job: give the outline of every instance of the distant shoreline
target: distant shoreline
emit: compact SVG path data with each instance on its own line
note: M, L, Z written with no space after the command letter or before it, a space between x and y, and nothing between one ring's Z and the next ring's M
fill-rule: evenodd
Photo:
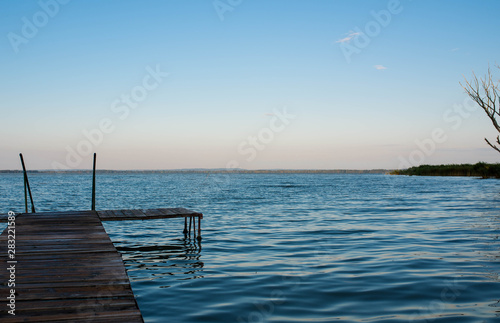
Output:
M494 178L500 178L500 164L491 164L480 162L475 164L458 164L436 165L422 165L400 170L390 169L367 169L363 170L349 169L266 169L257 170L237 169L177 169L155 170L95 170L99 174L377 174L396 175L419 176L452 176L471 177ZM78 170L27 170L31 174L91 174L93 170L87 169L82 169ZM22 170L0 170L0 174L11 174L22 173Z
M289 169L281 170L256 170L234 169L181 169L177 170L97 170L96 173L107 174L134 173L142 174L151 173L188 173L211 174L388 174L395 171L388 169L356 170L341 169L325 170L287 170ZM92 173L92 170L28 170L28 173L64 173L79 174ZM22 173L22 170L0 170L0 174Z
M500 178L500 164L490 164L482 162L474 164L458 164L436 165L424 165L413 167L403 170L395 170L390 173L393 175L423 176L455 176L470 177L493 178Z

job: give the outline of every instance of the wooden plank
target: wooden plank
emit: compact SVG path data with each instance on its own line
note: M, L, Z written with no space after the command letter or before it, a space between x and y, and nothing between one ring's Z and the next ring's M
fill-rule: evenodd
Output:
M173 208L175 209L171 209L178 215L189 216L198 216L203 214L196 212L189 210L185 208ZM165 209L160 209L163 210Z
M5 310L0 311L0 322L52 322L83 321L93 320L97 322L144 322L133 294L121 257L103 228L98 213L91 211L21 214L16 217L16 287L16 316L11 316ZM9 279L9 272L3 269L0 273L0 307L7 308L7 298L11 290L5 285ZM0 266L8 269L7 229L0 236ZM124 216L131 213L117 212L118 216Z
M164 208L160 209L156 209L161 213L159 214L166 215L176 215L179 213L174 210L176 209L170 208L171 209Z
M143 210L143 211L146 215L147 216L149 217L150 216L154 217L163 214L157 209L146 209L148 210Z
M42 322L48 319L53 322L57 318L73 312L76 307L80 313L84 313L92 317L96 311L100 314L113 312L118 312L125 311L133 315L134 303L127 299L118 299L111 304L100 298L96 299L89 299L82 302L81 300L58 300L30 301L29 305L36 311L38 317ZM24 313L25 302L20 302L19 307L19 313ZM128 322L127 317L121 322ZM90 319L86 322L95 322ZM116 313L113 315L116 319L117 315Z
M101 297L105 297L111 302L114 297L126 297L133 300L133 294L129 284L122 285L118 284L108 285L102 285L98 289L90 283L86 286L78 286L78 288L72 287L74 286L64 287L54 286L49 288L45 287L35 288L27 288L17 287L16 290L20 289L15 299L20 301L27 300L45 300L68 299L81 299Z
M21 312L23 316L23 322L94 322L119 323L128 322L132 323L139 322L143 322L142 316L133 309L121 310L113 309L112 311L108 311L105 309L96 310L95 305L94 307L86 310L77 307L77 310L73 309L64 313L52 312L54 311L43 312L31 315L32 311L29 311L29 316L26 316L25 312ZM19 323L19 317L15 318L7 317L2 319L2 323ZM102 303L97 302L94 304L98 305ZM103 308L102 305L99 307Z
M144 218L146 215L140 210L134 209L132 210L131 210L134 215L139 218Z
M60 212L57 212L57 217L62 218L60 217L68 215L75 216L80 216L80 215L84 216L88 214L88 211L64 211ZM35 214L40 217L47 216L47 217L51 217L55 216L53 212L39 212ZM8 214L6 214L2 213L1 215L0 213L0 222L7 222L8 216ZM23 214L24 213L18 213L17 212L16 217Z
M135 302L127 298L118 298L115 302L107 303L104 299L100 298L96 298L94 299L89 299L84 302L80 300L68 299L70 300L63 300L51 301L41 300L31 301L29 305L30 305L31 309L38 311L49 310L53 310L54 312L71 310L74 306L82 307L86 309L91 309L95 306L103 306L109 308L113 308L113 307L125 309L130 308L135 306ZM21 300L20 305L20 310L26 307Z
M125 216L130 217L128 216L133 216L131 217L135 216L133 212L131 211L133 210L129 210L123 209L125 210L120 210L124 215Z
M112 210L109 212L112 212L115 217L123 217L125 216L123 212L120 210Z
M197 217L203 218L203 214L196 212L183 208L157 208L159 209L117 210L110 210L96 211L101 221L112 221L135 220L159 219L170 218L174 218Z
M106 218L109 218L113 216L109 211L104 210L102 211L97 211L98 217L102 220Z

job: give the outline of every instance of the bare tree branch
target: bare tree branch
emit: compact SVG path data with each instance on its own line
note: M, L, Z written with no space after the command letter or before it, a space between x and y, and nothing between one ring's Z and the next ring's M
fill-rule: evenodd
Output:
M489 140L485 138L485 140L488 144L488 145L497 151L500 152L500 149L496 146L492 144L488 141ZM498 143L498 138L497 141Z
M460 84L471 99L477 103L485 112L491 121L496 130L500 133L500 107L499 82L495 82L489 66L488 68L487 75L483 78L479 80L473 71L472 81L467 80L464 76L465 84L460 83ZM497 146L485 138L487 144L497 151L500 152L500 134L496 139ZM495 66L500 70L500 64ZM499 120L496 120L498 116Z

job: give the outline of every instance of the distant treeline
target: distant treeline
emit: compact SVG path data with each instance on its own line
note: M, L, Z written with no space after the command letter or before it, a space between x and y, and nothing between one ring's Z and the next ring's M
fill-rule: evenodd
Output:
M500 164L489 164L482 162L474 164L459 164L437 165L423 165L403 170L395 170L390 174L400 175L433 176L467 176L487 178L500 178Z
M391 172L391 170L382 169L364 170L345 170L339 169L335 170L287 170L289 169L281 170L256 170L234 169L182 169L180 170L96 170L96 173L107 173L111 174L134 173L140 174L157 173L191 173L214 174L387 174ZM93 170L28 170L28 173L63 173L82 174L91 173ZM0 170L0 173L20 173L23 171L17 170Z

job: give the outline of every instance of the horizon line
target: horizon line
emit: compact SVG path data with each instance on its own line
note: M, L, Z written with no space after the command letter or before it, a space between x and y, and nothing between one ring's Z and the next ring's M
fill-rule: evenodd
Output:
M327 172L350 171L358 172L377 171L391 171L396 169L388 168L353 169L344 168L330 169L317 169L313 168L309 169L282 168L262 169L227 168L181 168L179 169L96 169L96 172L229 172L291 172ZM26 171L28 172L92 172L94 169L88 169L32 169ZM0 171L0 173L12 172L13 173L23 172L23 169L5 169Z

